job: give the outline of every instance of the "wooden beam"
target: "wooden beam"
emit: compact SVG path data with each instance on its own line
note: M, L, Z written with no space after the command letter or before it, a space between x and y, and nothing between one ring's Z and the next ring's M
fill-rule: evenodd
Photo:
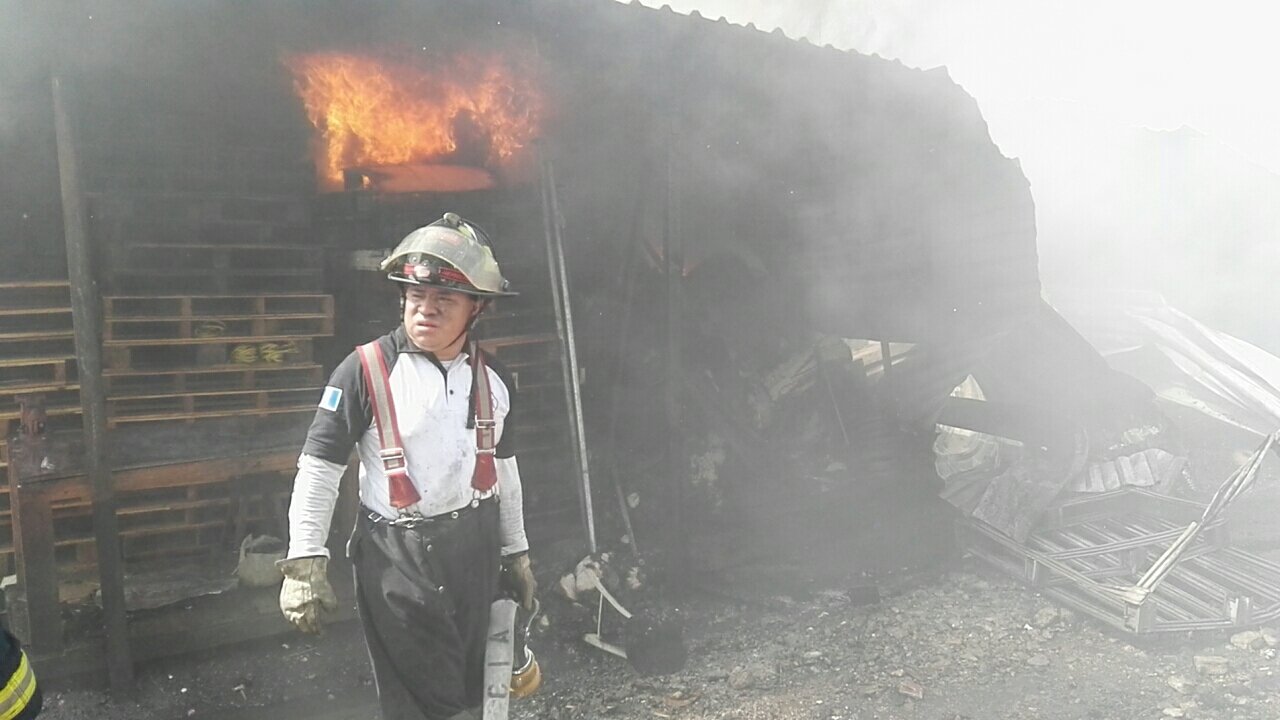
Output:
M24 463L12 462L8 468L13 537L19 585L26 599L14 609L14 618L28 646L41 653L59 653L63 646L63 630L61 621L51 498L37 483L27 488L19 474ZM40 441L21 436L11 442L10 455L21 454L29 443Z
M56 74L52 79L53 107L73 322L81 388L80 397L85 430L88 473L93 489L93 521L99 565L109 677L113 691L127 693L133 690L134 671L128 634L120 544L111 471L106 458L107 419L102 371L101 322L101 297L94 277L86 211L80 179L75 135L63 81Z
M228 478L249 474L286 471L296 466L297 451L282 451L262 454L247 454L242 456L123 468L117 468L114 472L115 489L123 493L127 493L178 487L188 487L226 482ZM79 502L92 492L92 485L84 476L72 475L44 482L43 492L51 504Z

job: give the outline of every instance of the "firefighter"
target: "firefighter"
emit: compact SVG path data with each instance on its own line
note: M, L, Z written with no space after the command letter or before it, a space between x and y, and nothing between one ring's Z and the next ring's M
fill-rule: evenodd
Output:
M10 718L14 720L28 720L40 714L40 710L44 700L40 693L40 688L36 683L36 676L18 639L4 630L0 630L0 683L0 718Z
M537 605L522 512L522 488L510 431L514 385L496 362L478 350L468 333L492 298L511 295L483 231L450 212L440 219L409 234L381 264L401 289L401 324L394 331L358 348L336 368L324 392L300 456L289 511L290 536L280 600L284 616L305 632L318 632L322 613L336 608L336 599L327 578L328 551L325 546L340 481L353 446L358 451L360 510L347 551L354 568L357 603L384 718L436 720L478 718L482 700L483 658L491 602L505 589L529 612ZM512 687L516 697L534 691L541 676L530 654L528 667L514 668Z

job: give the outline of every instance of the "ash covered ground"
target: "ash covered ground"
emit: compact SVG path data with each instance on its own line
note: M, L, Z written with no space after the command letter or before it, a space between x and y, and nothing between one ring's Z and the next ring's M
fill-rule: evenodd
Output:
M888 720L1186 718L1257 720L1280 718L1280 628L1254 628L1247 633L1186 635L1135 641L1041 598L1028 588L967 558L948 568L914 568L877 577L843 574L795 563L743 565L678 594L689 656L683 671L663 676L642 677L622 660L582 643L581 634L594 630L595 602L576 606L547 590L548 625L538 629L537 647L547 680L539 694L514 706L512 717L565 720L615 718ZM320 639L291 635L141 668L136 698L121 701L95 689L52 692L46 700L46 717L72 720L205 717L333 720L376 717L372 681L357 625L351 621L332 627ZM546 589L556 580L544 569Z
M538 695L513 705L512 718L566 720L677 718L683 720L1133 720L1181 717L1203 720L1273 720L1280 716L1280 626L1242 628L1235 632L1130 636L1056 604L1029 587L955 548L951 508L904 494L834 503L835 494L816 494L790 512L737 513L731 527L703 527L689 544L690 572L679 578L657 557L642 565L638 590L625 582L635 565L629 552L613 553L604 573L623 603L640 614L680 622L689 656L681 672L642 676L625 661L586 644L582 635L595 631L598 596L591 591L572 603L558 586L582 559L579 541L569 540L538 546L533 554L547 621L536 629L534 644L546 678ZM134 698L117 698L95 689L59 689L46 696L46 717L70 720L164 720L189 717L228 720L371 720L378 717L373 680L357 622L331 624L321 638L290 634L141 666ZM1236 546L1280 563L1280 534L1274 523L1280 485L1270 476L1229 514ZM607 610L602 634L617 643L627 639L619 616Z

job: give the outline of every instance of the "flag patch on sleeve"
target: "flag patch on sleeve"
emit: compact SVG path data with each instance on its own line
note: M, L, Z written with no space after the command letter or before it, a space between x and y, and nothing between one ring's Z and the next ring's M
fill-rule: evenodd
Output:
M337 411L342 397L342 389L331 386L326 386L319 404L320 408L330 411Z

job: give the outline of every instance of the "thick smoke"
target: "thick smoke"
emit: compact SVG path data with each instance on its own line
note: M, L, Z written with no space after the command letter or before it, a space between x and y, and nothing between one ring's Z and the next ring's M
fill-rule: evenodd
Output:
M1269 66L1266 11L1238 5L1207 15L1199 9L1142 1L1106 6L1107 20L1089 16L1088 10L995 0L963 4L914 0L894 2L822 0L794 3L676 0L673 9L786 32L789 36L900 60L912 67L946 66L950 75L978 100L995 142L1007 156L1019 158L1036 202L1041 275L1050 299L1098 301L1100 287L1154 293L1208 324L1280 353L1280 331L1264 309L1279 302L1273 279L1280 265L1272 240L1280 231L1280 213L1275 212L1280 186L1280 143L1271 131L1280 121L1280 107L1263 88Z

